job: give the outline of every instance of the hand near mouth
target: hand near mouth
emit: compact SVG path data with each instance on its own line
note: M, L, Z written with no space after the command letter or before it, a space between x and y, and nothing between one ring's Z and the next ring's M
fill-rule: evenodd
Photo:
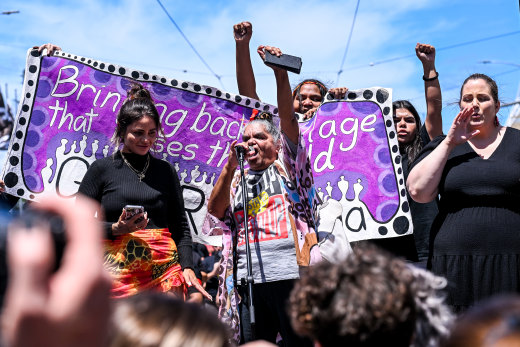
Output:
M235 148L236 144L237 146L237 142L235 139L231 144L229 148L230 148L228 154L228 159L225 165L229 168L233 170L235 170L238 166L238 160Z
M456 146L465 142L469 140L480 133L480 130L472 130L469 126L469 122L474 115L474 111L472 106L468 106L459 112L459 113L455 118L447 135L446 140L449 145Z
M244 149L244 160L248 160L249 157L253 156L259 152L252 146L248 146L247 143L243 142L241 143L237 143L237 141L233 141L231 145L230 150L228 157L228 161L229 165L235 168L238 166L238 159L236 147L240 147Z

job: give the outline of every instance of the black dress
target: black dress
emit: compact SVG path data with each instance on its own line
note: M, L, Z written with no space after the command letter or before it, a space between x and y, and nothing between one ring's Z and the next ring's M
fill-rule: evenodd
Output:
M461 311L479 301L497 293L519 292L520 286L520 131L513 128L506 128L501 142L489 159L482 159L468 143L460 144L450 153L439 184L439 213L432 226L430 246L431 251L429 266L434 273L444 276L448 279L448 302L457 311ZM425 158L446 136L439 136L423 149L415 164Z

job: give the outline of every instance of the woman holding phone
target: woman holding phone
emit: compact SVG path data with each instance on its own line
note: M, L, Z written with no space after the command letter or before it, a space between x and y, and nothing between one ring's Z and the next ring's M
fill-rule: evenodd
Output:
M205 295L207 294L197 280L192 268L192 240L185 213L180 184L176 170L170 163L156 158L149 153L161 130L160 118L149 91L139 84L133 84L117 116L117 125L112 139L117 149L113 155L96 161L91 165L83 179L78 192L99 201L103 207L106 219L105 225L106 237L105 265L114 277L112 293L113 297L124 297L136 294L144 290L156 290L164 292L172 292L182 297L186 294L186 285L193 286Z

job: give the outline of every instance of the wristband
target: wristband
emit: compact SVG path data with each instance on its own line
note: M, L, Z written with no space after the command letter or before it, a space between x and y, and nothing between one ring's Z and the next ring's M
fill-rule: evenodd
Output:
M428 78L426 78L423 74L423 77L422 77L424 81L428 82L429 81L433 81L438 78L439 74L436 70L435 73L436 71L436 75L434 77Z

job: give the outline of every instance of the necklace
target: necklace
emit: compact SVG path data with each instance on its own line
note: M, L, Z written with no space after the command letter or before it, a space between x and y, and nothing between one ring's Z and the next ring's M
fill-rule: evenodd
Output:
M148 153L147 158L147 160L145 165L142 171L139 171L134 168L125 157L123 154L123 152L121 152L122 159L129 168L136 173L141 183L145 176L146 172L149 166L150 161L150 157Z

